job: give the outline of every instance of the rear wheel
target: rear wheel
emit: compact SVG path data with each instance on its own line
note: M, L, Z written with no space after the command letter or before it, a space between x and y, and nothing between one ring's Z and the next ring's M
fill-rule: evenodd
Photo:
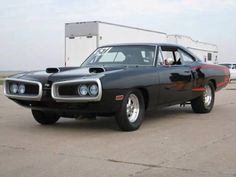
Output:
M126 94L122 104L121 110L116 114L116 120L120 128L124 131L133 131L139 128L141 125L144 117L145 109L144 99L142 93L138 90L135 89L130 91Z
M214 85L213 86L212 82L210 82L204 86L205 90L200 97L197 98L192 100L191 103L192 108L194 112L199 113L209 113L212 109L214 105L215 96L215 92Z
M38 110L32 110L32 114L35 120L39 123L43 125L50 125L54 124L58 121L60 117L59 115L55 113L42 111Z

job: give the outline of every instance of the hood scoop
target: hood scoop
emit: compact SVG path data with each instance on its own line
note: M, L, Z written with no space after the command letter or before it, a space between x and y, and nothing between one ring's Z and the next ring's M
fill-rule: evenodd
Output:
M105 69L100 67L92 67L94 68L89 68L89 73L100 73L105 72Z
M47 68L46 71L48 73L56 73L60 72L60 69L58 68Z

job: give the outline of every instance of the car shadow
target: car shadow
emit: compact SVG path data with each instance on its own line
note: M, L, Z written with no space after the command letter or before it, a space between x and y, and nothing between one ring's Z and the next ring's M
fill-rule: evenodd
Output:
M172 118L176 118L177 116L181 116L182 118L182 115L190 114L194 114L191 108L191 106L187 105L183 107L177 106L173 106L161 108L153 109L146 112L145 117L147 119L151 119L149 120L156 119L161 119Z
M119 129L119 127L117 125L114 117L98 117L94 120L86 119L79 120L67 118L63 118L59 120L55 126L53 125L52 127L56 129L69 129L84 130L88 130L88 129L93 131L93 130L97 132L98 129L101 132L114 130L118 131Z
M98 132L97 129L100 132L104 132L115 131L113 130L118 131L120 130L118 126L114 117L114 116L110 117L98 117L94 120L86 119L78 120L67 118L63 118L58 121L58 123L52 126L47 126L44 128L49 127L55 129L59 129L70 130L74 129L75 130L85 130L94 131ZM188 114L194 114L192 111L190 106L182 107L177 106L174 106L170 107L154 109L150 110L145 113L145 119L142 124L148 124L151 122L152 124L157 122L157 123L162 120L167 119L183 118L184 119L189 117L185 115Z

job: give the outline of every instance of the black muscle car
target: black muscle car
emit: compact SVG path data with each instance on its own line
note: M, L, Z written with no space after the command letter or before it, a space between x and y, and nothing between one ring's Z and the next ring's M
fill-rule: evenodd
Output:
M4 83L4 94L9 98L22 106L30 108L36 121L43 125L56 123L60 117L77 118L82 116L91 118L98 116L110 116L114 115L120 128L126 131L131 131L139 128L144 118L145 110L159 106L168 106L178 104L190 103L194 112L199 113L207 113L211 111L214 104L215 92L228 85L230 75L227 67L216 65L211 65L201 62L196 56L186 49L180 46L168 44L122 44L120 45L111 45L100 47L91 54L80 67L47 68L46 70L20 73L7 78Z

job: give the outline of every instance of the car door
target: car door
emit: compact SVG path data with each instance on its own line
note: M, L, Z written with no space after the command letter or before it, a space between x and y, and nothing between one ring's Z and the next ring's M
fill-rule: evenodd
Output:
M183 55L181 51L178 47L168 46L161 46L161 50L162 56L164 61L163 64L158 66L159 73L160 87L160 94L159 103L162 104L169 104L180 103L186 101L190 98L191 98L192 90L192 77L191 68L189 64L185 64L183 60ZM169 64L165 61L170 58L168 57L172 57L174 61L172 64Z

